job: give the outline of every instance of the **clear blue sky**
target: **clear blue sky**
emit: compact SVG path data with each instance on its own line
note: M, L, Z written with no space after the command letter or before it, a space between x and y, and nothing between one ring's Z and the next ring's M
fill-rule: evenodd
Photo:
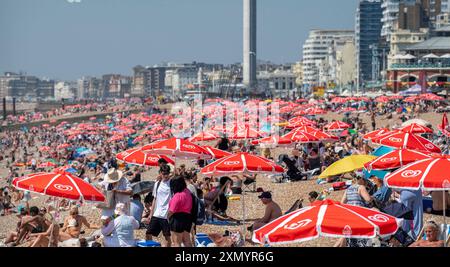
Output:
M24 71L30 74L58 79L74 80L84 75L99 75L107 73L119 73L131 75L133 65L153 65L164 61L177 62L190 62L194 60L202 62L230 64L242 61L242 0L81 0L81 3L70 3L66 0L0 0L0 72L9 71ZM354 29L354 16L358 0L258 0L258 58L278 63L293 62L300 60L303 41L307 38L309 29L327 28L332 29Z

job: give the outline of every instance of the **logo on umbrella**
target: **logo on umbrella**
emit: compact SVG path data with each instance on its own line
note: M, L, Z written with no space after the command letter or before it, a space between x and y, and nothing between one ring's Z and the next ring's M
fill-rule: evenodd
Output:
M306 220L299 221L295 223L293 223L289 225L285 225L284 228L288 230L295 230L299 228L304 227L312 222L312 220L310 219L304 219Z
M380 222L388 222L389 220L390 219L386 216L381 214L377 214L373 216L370 216L367 218L373 221Z
M426 143L428 144L425 144L425 147L429 149L434 149L434 145L430 143Z
M195 146L186 144L181 145L185 148L190 149L195 149Z
M402 139L400 138L399 138L392 137L388 139L393 142L398 143L402 142Z
M444 186L442 187L446 189L450 188L450 184L449 180L444 180L442 186Z
M396 160L398 158L396 157L393 157L389 158L385 158L380 160L380 162L387 163L388 162L392 162Z
M146 159L149 159L147 160L154 162L158 161L158 158L156 157L150 157Z
M407 170L401 173L401 175L402 177L407 178L411 178L416 177L422 174L422 171L420 170Z
M352 230L350 226L348 225L346 225L343 230L343 232L342 230L343 235L347 236L351 236L352 234Z
M224 165L237 165L241 162L237 161L228 161L224 162Z
M73 187L68 185L56 184L54 184L54 187L59 190L62 191L72 191L73 189Z

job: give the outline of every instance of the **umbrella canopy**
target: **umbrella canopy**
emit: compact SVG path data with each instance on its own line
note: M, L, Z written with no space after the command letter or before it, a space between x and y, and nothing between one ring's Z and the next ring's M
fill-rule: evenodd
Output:
M190 138L189 139L190 142L209 141L215 140L220 137L217 136L217 135L211 132L201 132L196 134Z
M327 126L323 127L329 131L340 130L347 129L351 127L350 125L344 122L340 121L335 121L325 125Z
M373 160L378 157L371 155L352 155L335 162L331 165L323 172L321 174L318 178L323 178L331 176L339 175L345 173L364 168L364 164L365 164Z
M428 54L422 57L422 58L429 59L436 59L440 57L432 53L431 53L429 54Z
M205 167L200 172L205 175L218 175L216 176L225 175L235 174L250 173L252 174L257 173L265 173L269 174L278 173L283 173L285 170L280 166L269 160L265 158L247 153L239 153L220 159L213 163Z
M435 145L430 141L424 138L407 132L399 131L395 131L391 133L378 138L371 141L376 143L391 147L403 149L407 149L423 151L435 153L441 153L441 149Z
M74 200L83 200L95 202L103 202L105 198L102 193L90 184L79 178L67 172L59 171L60 172L42 173L36 173L23 177L15 178L12 183L17 189L26 190L46 195L64 198Z
M390 129L385 128L381 128L383 129L376 130L368 133L363 136L363 139L370 140L374 139L375 138L379 137L391 131L388 130Z
M232 153L222 150L209 146L201 146L205 149L212 155L214 159L218 159L230 156Z
M172 139L163 140L155 142L146 146L142 147L142 151L153 154L164 155L172 156L178 158L187 158L208 159L212 158L211 154L205 149L187 140L183 139L175 138L170 138Z
M283 244L308 241L320 237L320 236L338 238L342 237L349 238L374 238L377 236L386 237L395 234L401 225L402 220L381 212L374 210L357 206L348 205L330 200L312 202L311 206L298 210L283 216L267 224L254 232L252 239L253 241L261 244L268 243L272 245L277 244Z
M409 125L402 128L401 129L402 131L410 133L433 133L433 130L427 127L416 123L413 123Z
M416 190L421 189L431 191L435 191L450 190L450 172L448 171L450 168L450 155L441 155L439 156L435 156L412 163L390 174L385 177L385 184L390 187L394 188Z
M313 136L322 141L334 141L339 140L339 137L329 134L313 127L307 126L303 126L295 129L293 130L299 130L307 133Z
M279 142L280 144L297 143L309 143L320 142L320 140L316 137L306 132L304 132L300 130L294 130L289 133L281 137L280 136Z
M133 148L135 149L130 149L117 154L116 158L130 164L142 166L158 166L158 160L162 158L166 160L169 164L174 164L174 161L168 157L163 155L153 155L145 153L140 149L142 148Z
M369 162L364 165L366 169L370 171L373 170L382 170L399 168L419 160L430 158L431 156L422 152L412 150L404 149L399 150L395 150L389 153L379 157L373 161Z

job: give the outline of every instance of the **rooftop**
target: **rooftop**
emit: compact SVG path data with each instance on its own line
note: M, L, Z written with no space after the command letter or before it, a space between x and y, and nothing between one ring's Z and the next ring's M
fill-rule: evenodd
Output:
M423 42L412 45L407 47L405 50L450 50L450 37L433 37Z

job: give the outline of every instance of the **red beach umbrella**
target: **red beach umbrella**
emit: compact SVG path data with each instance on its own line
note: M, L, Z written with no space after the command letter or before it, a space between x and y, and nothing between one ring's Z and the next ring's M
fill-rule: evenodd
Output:
M416 150L429 152L436 153L441 153L441 149L435 145L430 141L422 137L409 133L401 131L395 131L390 134L387 134L373 140L372 141L382 145L391 147L395 148Z
M162 158L166 160L169 164L174 164L174 161L168 157L163 155L153 155L145 153L140 149L142 148L134 148L122 152L117 154L116 158L130 164L142 166L158 166L158 160Z
M404 149L396 150L381 156L372 161L365 164L365 168L370 171L375 170L382 170L399 168L407 165L416 161L426 159L431 157L430 155L422 152L412 150Z
M255 231L252 238L254 242L263 244L268 243L272 245L279 244L284 244L308 241L322 236L327 237L339 238L343 237L348 238L374 238L377 236L386 237L395 234L401 225L402 220L378 211L362 207L344 204L330 200L312 202L311 206L303 208L278 218Z
M232 155L232 153L222 150L209 146L201 146L205 149L216 159L220 159Z
M389 129L385 128L381 128L383 129L376 130L368 133L363 136L363 139L367 140L371 140L379 137L384 135L388 133L390 133Z
M60 171L61 172L41 173L36 173L23 177L15 178L12 183L17 189L26 190L46 195L64 198L74 200L82 200L96 202L103 202L105 198L102 193L93 186L80 178L66 172Z
M175 138L170 138L172 139L161 140L145 146L141 149L146 153L171 156L178 158L187 158L208 159L212 158L211 154L206 150L200 146L197 145L187 140L183 139Z
M323 127L329 131L340 130L347 129L351 127L350 125L344 122L340 121L335 121L325 125L327 126Z
M269 160L265 158L247 153L238 153L218 160L202 169L201 173L205 175L220 175L241 174L245 173L249 174L258 173L265 173L269 174L278 173L283 173L285 170L280 166Z
M412 133L433 133L433 130L429 128L416 123L413 123L409 125L402 128L401 129L402 131Z
M215 134L211 132L208 132L204 131L206 132L201 132L197 134L196 134L190 138L189 139L190 142L210 141L215 140L219 137Z

